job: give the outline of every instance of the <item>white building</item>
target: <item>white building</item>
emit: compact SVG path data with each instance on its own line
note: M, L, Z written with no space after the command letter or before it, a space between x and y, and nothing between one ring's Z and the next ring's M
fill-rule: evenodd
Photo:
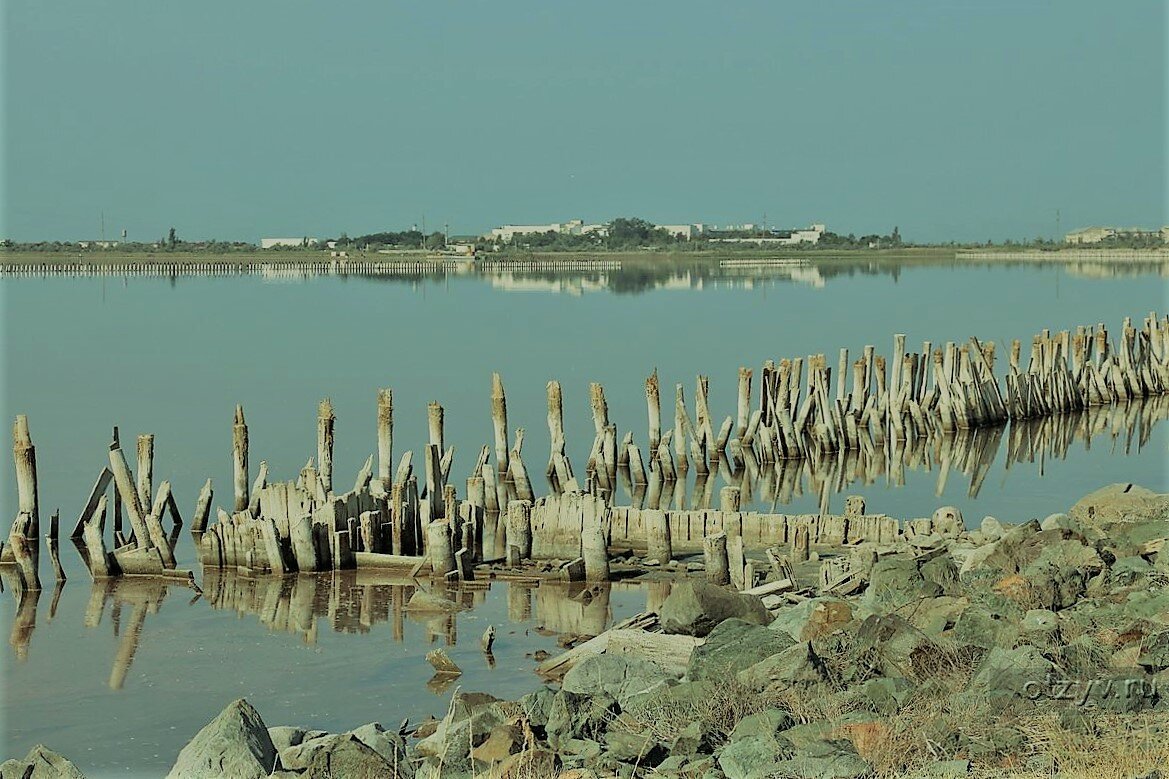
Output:
M319 241L315 238L310 238L301 237L297 238L260 238L260 249L268 249L278 247L301 247L306 245L311 246L316 246Z
M493 229L484 237L494 240L510 243L518 236L533 234L555 233L573 235L583 235L595 233L604 236L607 232L607 226L603 224L585 224L580 218L563 223L536 224L530 225L506 225Z

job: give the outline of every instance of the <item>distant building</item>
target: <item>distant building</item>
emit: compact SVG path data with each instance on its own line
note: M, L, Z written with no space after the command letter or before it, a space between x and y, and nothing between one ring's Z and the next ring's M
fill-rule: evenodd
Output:
M582 220L576 219L563 223L538 224L530 225L505 225L491 230L485 237L489 239L510 243L518 236L533 234L545 234L550 232L560 234L575 235L598 234L603 236L607 234L607 226L603 224L585 224Z
M1111 237L1126 238L1158 238L1163 242L1169 243L1169 227L1163 227L1158 230L1147 230L1140 228L1088 227L1068 233L1065 237L1065 243L1077 245L1100 243Z
M92 240L88 241L79 241L78 244L80 248L85 249L91 248L108 249L116 248L120 242L116 240Z
M804 229L772 231L772 235L755 237L735 237L717 238L711 239L718 242L735 243L754 243L761 246L766 245L779 245L817 244L826 230L826 224L813 224ZM740 227L734 227L735 231L740 231Z
M316 246L320 242L315 238L309 238L301 237L299 238L261 238L260 245L260 249L267 249L279 247L293 247Z
M676 225L672 225L660 224L655 226L666 231L671 237L682 238L689 241L702 232L701 226L692 224Z

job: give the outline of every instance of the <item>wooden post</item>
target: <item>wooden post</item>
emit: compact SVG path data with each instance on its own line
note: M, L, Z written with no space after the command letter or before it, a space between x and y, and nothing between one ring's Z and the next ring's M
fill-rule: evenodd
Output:
M450 535L450 524L444 520L435 520L427 526L428 555L435 575L441 577L456 569L456 563Z
M611 577L608 553L608 537L611 511L600 499L586 498L581 502L584 509L581 546L585 567L585 578L589 581L609 581Z
M92 489L85 507L82 511L71 535L72 539L82 538L85 524L96 509L99 501L105 494L112 479L112 472L107 468L103 468Z
M437 446L440 460L445 450L444 447L444 409L438 402L432 401L427 408L428 427L429 443Z
M687 430L693 428L690 424L685 406L683 384L676 384L675 393L675 409L674 442L676 461L676 470L681 473L687 472L689 468L686 440Z
M791 546L791 558L796 563L807 562L810 558L810 545L809 526L804 523L796 524L792 537Z
M724 531L704 537L703 542L703 547L706 577L712 583L719 585L725 585L730 584L730 579L727 546L727 536Z
M59 509L51 515L50 526L50 531L46 539L46 544L54 574L55 581L60 582L65 582L67 578L60 562L58 549L59 541Z
M753 371L745 367L740 367L738 373L737 420L737 438L743 439L747 430L750 418L750 400Z
M261 460L257 476L251 488L249 500L246 510L253 517L258 517L260 514L260 498L261 492L267 486L268 466L266 461Z
M635 485L643 485L647 483L646 471L643 458L639 448L631 441L628 445L628 457L631 482Z
M301 572L310 573L318 570L317 556L313 536L312 521L310 515L303 513L297 513L290 517L289 526L290 543L297 568Z
M660 510L647 510L642 512L642 520L645 527L647 542L647 557L656 561L661 565L665 565L673 559L673 553L670 526L667 514Z
M505 476L509 470L509 458L506 395L500 374L496 372L492 374L492 418L498 474Z
M166 508L171 495L171 487L168 481L163 481L160 486L152 508L144 517L151 544L157 548L165 568L171 569L175 568L177 564L173 551L161 522L163 512Z
M144 506L152 505L152 487L154 444L154 434L144 434L137 437L137 486L140 504Z
M325 398L320 402L318 410L318 463L318 477L323 491L326 497L333 493L333 461L335 417L330 398Z
M518 549L518 558L522 560L531 558L532 548L532 534L531 517L533 505L531 501L525 499L511 501L508 506L507 543L509 551L513 548Z
M248 451L249 447L248 430L244 416L242 405L236 405L233 432L234 503L234 511L245 511L249 504L249 498L248 494L249 484Z
M93 579L105 578L116 574L117 572L112 555L107 551L104 538L104 532L106 509L106 497L103 493L99 498L94 510L89 516L82 529L82 535L87 553L87 559L89 570Z
M27 514L30 522L28 530L31 535L27 536L33 547L39 549L39 495L35 448L31 440L27 416L22 414L16 417L13 428L13 449L18 495L18 512Z
M205 532L210 511L213 494L212 481L209 477L201 488L196 505L192 522L191 533L201 533Z
M258 520L266 558L272 574L281 575L285 573L284 559L277 529L274 520L269 518Z
M377 427L378 449L378 477L381 481L386 492L390 491L393 485L393 396L392 389L386 388L380 388L377 395Z
M518 428L515 432L514 444L511 451L509 465L511 477L515 485L517 495L522 500L532 501L535 497L522 457L521 451L525 432L523 428Z
M116 485L126 509L135 538L135 546L140 549L150 548L151 540L144 516L143 508L140 503L134 480L117 436L117 427L109 450L110 466Z
M443 509L443 486L441 476L441 468L440 457L437 446L429 443L426 447L425 467L426 493L431 505L431 516L426 518L426 521L440 516Z
M648 417L649 451L655 451L660 442L661 434L661 423L660 390L656 367L651 375L645 382L645 389L648 411Z

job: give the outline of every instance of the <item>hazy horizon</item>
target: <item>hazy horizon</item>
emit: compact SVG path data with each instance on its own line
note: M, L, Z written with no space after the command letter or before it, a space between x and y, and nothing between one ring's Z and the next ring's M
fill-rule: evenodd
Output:
M180 238L258 241L261 236L334 236L449 224L452 234L478 234L501 224L640 216L656 223L760 223L793 228L820 221L841 234L889 233L895 225L909 242L965 242L1052 237L1089 225L1158 227L1166 223L1165 5L1151 0L1111 8L1087 2L902 3L886 8L832 2L812 5L593 4L577 10L519 2L399 8L364 2L343 5L212 2L188 7L101 1L46 4L15 0L2 7L4 50L0 236L18 241L97 239L104 211L106 236L152 242L174 225Z

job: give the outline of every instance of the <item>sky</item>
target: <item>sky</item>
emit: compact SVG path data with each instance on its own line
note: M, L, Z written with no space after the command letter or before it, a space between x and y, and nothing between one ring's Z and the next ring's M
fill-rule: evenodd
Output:
M3 0L0 142L0 236L19 241L88 239L127 231L130 240L156 240L174 226L180 238L258 241L263 236L337 236L421 226L465 235L503 224L638 216L659 223L760 223L787 228L821 221L840 234L900 231L908 241L975 241L1050 237L1087 225L1154 226L1166 225L1166 4L1160 0L1130 0L1119 5L1079 0L999 0L855 2L483 2L160 2L156 0Z

